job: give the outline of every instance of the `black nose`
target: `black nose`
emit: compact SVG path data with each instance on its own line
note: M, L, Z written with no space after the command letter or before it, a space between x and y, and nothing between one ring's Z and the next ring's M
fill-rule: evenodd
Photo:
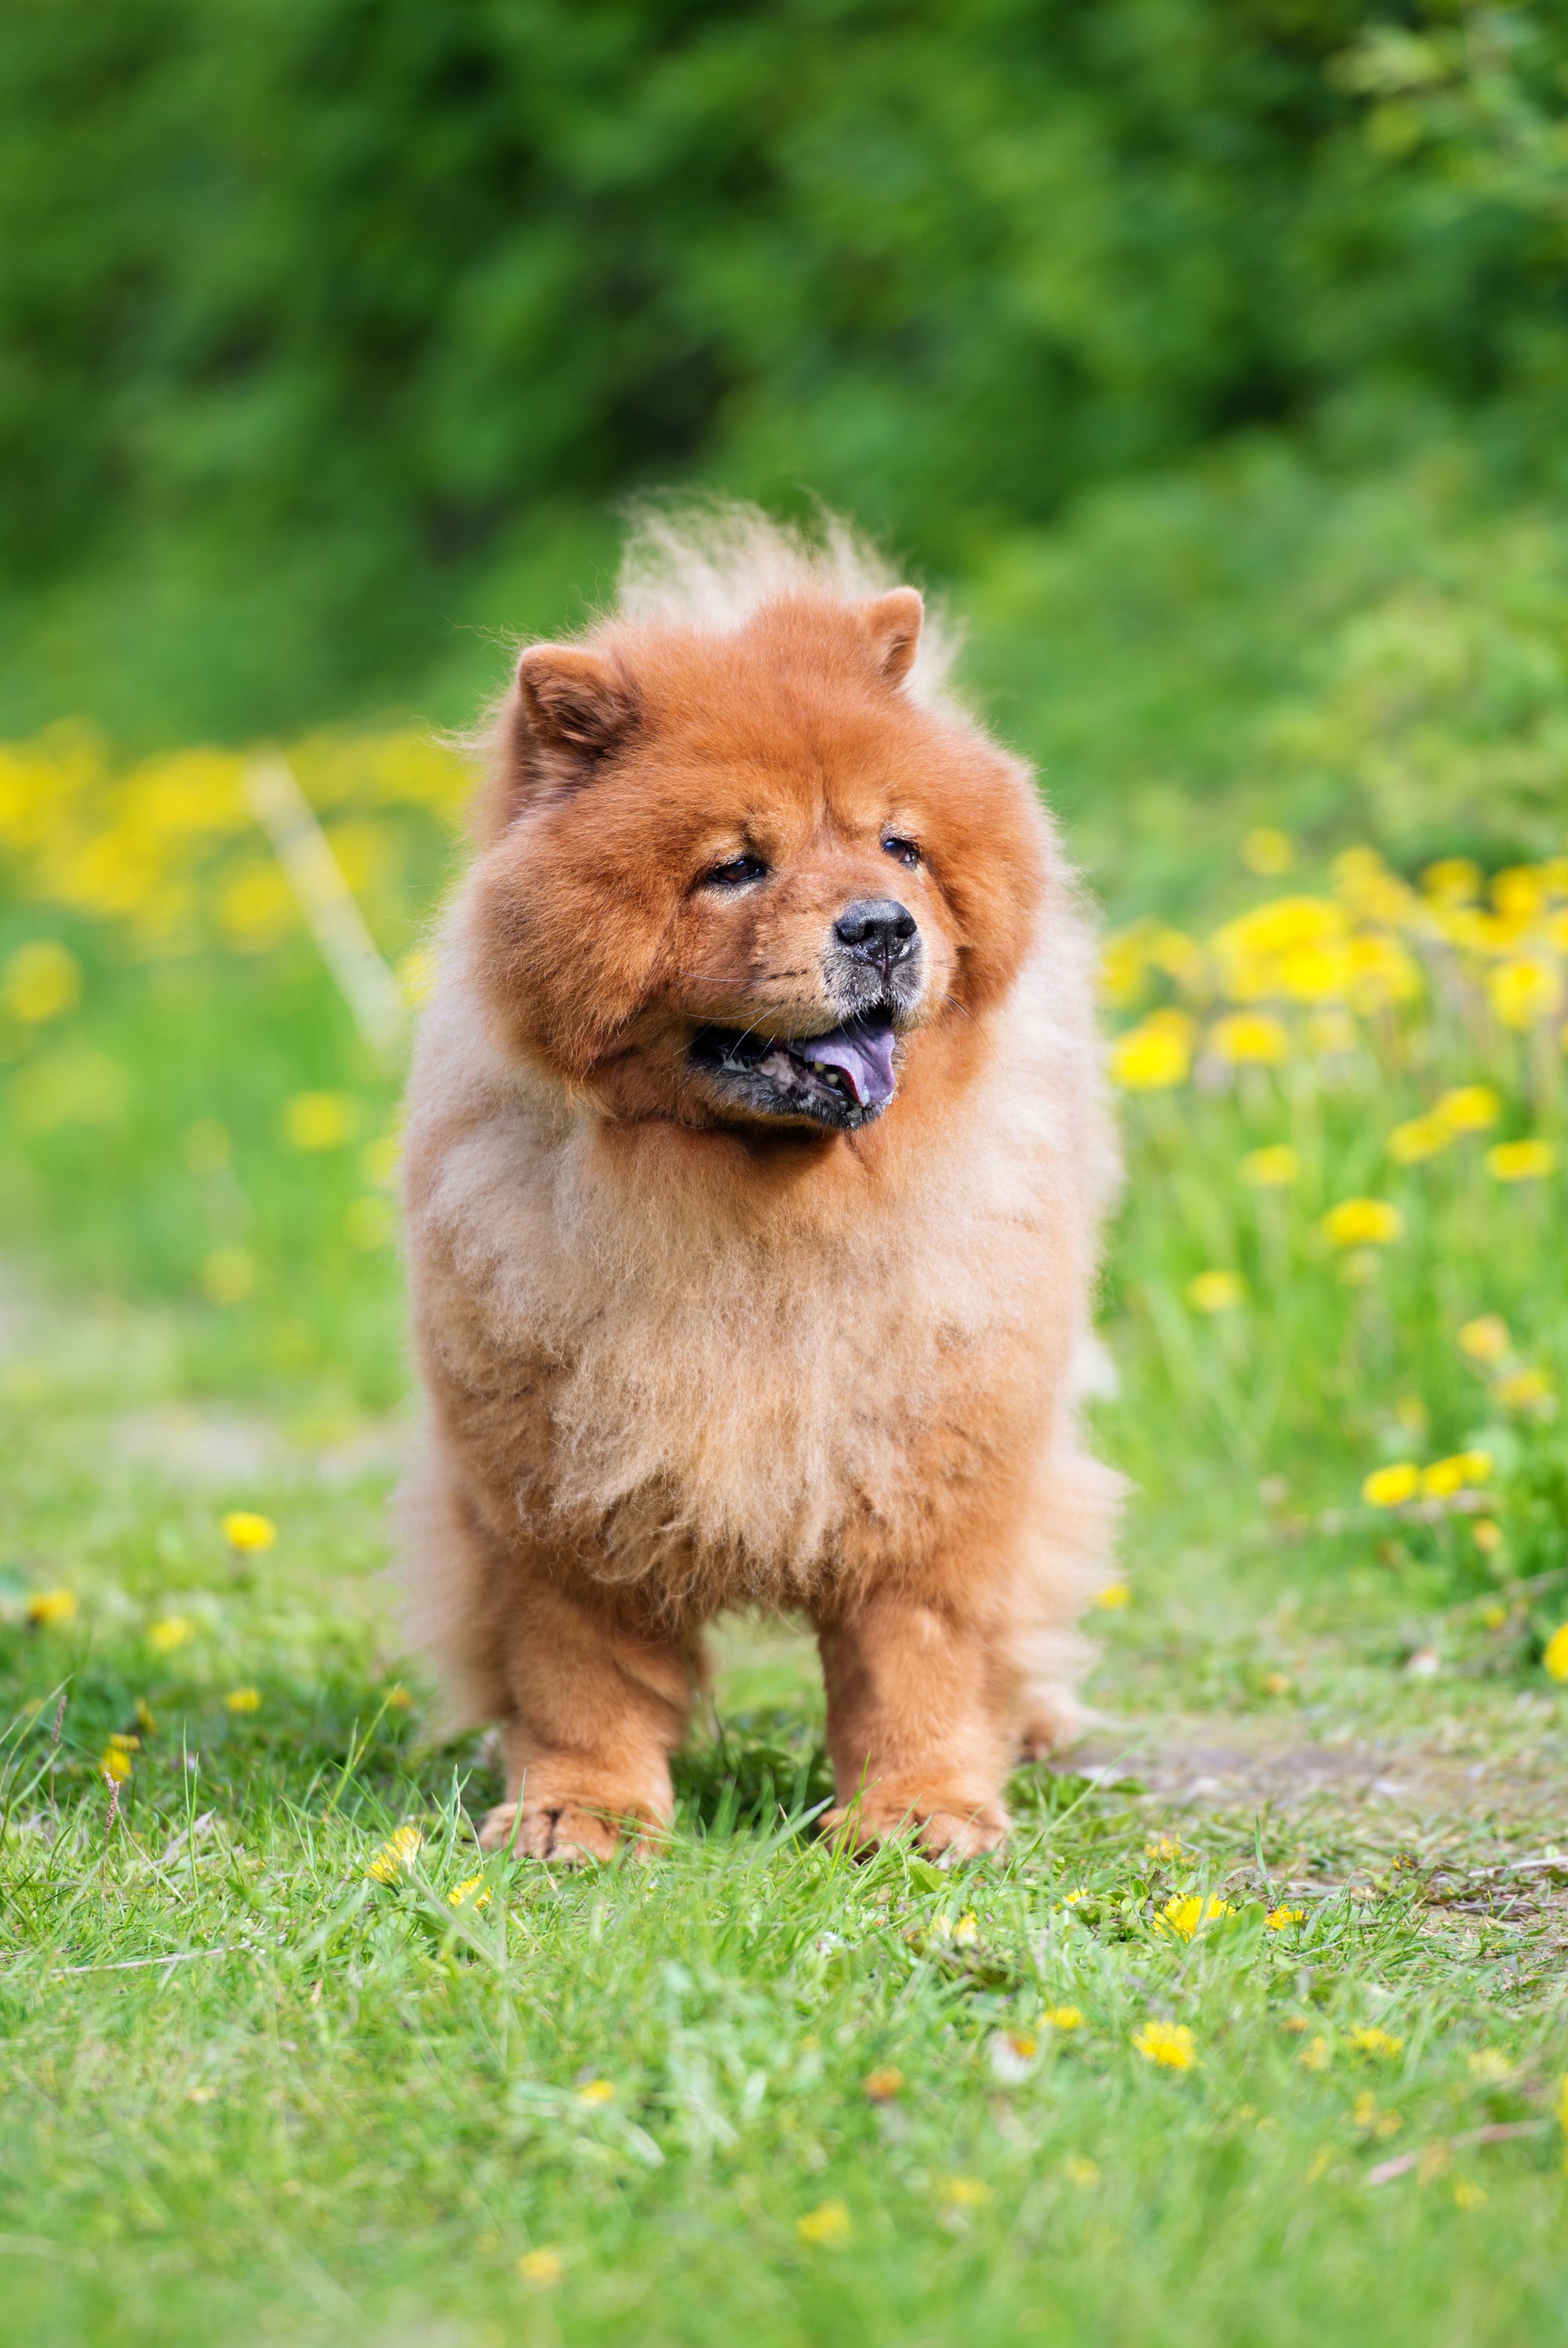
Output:
M918 934L915 918L902 903L884 898L854 901L834 921L834 938L858 959L880 965L885 973L893 963L907 957L913 950Z

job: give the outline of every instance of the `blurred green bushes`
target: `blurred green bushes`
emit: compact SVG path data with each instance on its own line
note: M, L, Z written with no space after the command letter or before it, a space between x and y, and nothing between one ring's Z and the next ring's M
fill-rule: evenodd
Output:
M8 483L0 570L0 731L84 708L141 738L273 729L418 694L458 702L491 663L482 627L556 624L604 572L614 499L645 483L700 477L779 502L818 491L947 575L980 576L1095 484L1164 475L1219 442L1288 442L1332 479L1407 463L1413 445L1461 438L1484 489L1555 496L1568 357L1568 153L1562 110L1568 26L1560 10L1316 0L12 0L0 36L0 459Z

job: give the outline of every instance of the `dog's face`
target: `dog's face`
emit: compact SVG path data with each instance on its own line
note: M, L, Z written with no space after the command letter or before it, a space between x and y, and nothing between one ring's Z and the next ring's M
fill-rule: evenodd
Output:
M921 1031L974 1014L1006 986L1026 948L1040 883L1040 827L1018 769L962 721L919 709L902 690L917 644L922 608L913 590L899 590L854 608L801 600L772 605L733 636L617 626L586 647L538 646L524 654L506 715L477 897L485 983L512 1040L624 1117L668 1116L688 1125L856 1130L887 1112Z

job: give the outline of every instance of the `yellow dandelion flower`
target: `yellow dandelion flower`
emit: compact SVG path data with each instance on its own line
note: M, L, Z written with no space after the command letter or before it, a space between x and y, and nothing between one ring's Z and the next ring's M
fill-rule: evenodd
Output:
M1553 1142L1540 1138L1529 1138L1497 1145L1487 1151L1485 1162L1488 1172L1498 1181L1513 1183L1541 1179L1553 1173L1557 1164L1557 1154Z
M1067 2034L1082 2028L1084 2018L1082 2013L1076 2005L1063 2004L1046 2008L1041 2019L1053 2029Z
M1117 1038L1111 1048L1110 1065L1113 1080L1127 1090L1164 1090L1185 1083L1191 1066L1191 1050L1181 1035L1168 1027L1155 1027L1146 1023Z
M491 1893L485 1884L482 1877L477 1875L465 1879L447 1894L448 1904L456 1910L470 1904L475 1910L481 1910L491 1903Z
M900 2094L905 2083L904 2075L895 2066L882 2066L869 2074L863 2082L861 2091L869 2100L877 2104L891 2102Z
M566 2271L564 2260L557 2250L546 2247L525 2252L516 2260L516 2271L522 2280L538 2288L552 2287L562 2280Z
M1500 1315L1492 1313L1477 1316L1461 1326L1458 1334L1460 1349L1472 1361L1490 1365L1500 1361L1509 1351L1511 1340L1507 1324Z
M1151 2020L1143 2024L1133 2034L1131 2045L1145 2060L1155 2065L1183 2072L1193 2067L1197 2061L1193 2034L1189 2026Z
M1479 896L1483 878L1480 866L1469 859L1455 857L1441 860L1427 867L1420 875L1421 886L1426 894L1436 902L1456 904L1471 901Z
M1265 1917L1265 1927L1272 1931L1281 1931L1305 1920L1306 1911L1303 1909L1279 1906L1269 1910Z
M221 1530L224 1539L232 1548L244 1554L263 1551L273 1545L277 1537L276 1525L267 1517L250 1511L230 1511L222 1519Z
M1312 2038L1301 2051L1297 2058L1300 2065L1313 2073L1320 2073L1329 2067L1333 2054L1332 2042L1326 2036L1321 2034Z
M137 1737L115 1735L110 1736L98 1765L100 1776L118 1784L123 1784L130 1777L133 1768L133 1756L140 1742Z
M938 2190L940 2199L951 2208L963 2209L986 2206L994 2198L994 2189L983 2180L963 2177L949 2177L940 2181Z
M1243 1303L1245 1295L1244 1283L1235 1272L1223 1270L1209 1270L1198 1274L1187 1283L1184 1292L1186 1300L1194 1310L1211 1316L1232 1309Z
M1399 1164L1418 1163L1447 1148L1453 1138L1451 1132L1436 1117L1423 1117L1403 1122L1390 1132L1387 1144L1389 1155Z
M194 1636L196 1625L191 1619L181 1614L159 1619L150 1625L147 1633L148 1643L157 1654L165 1654L172 1653Z
M397 1829L375 1855L364 1869L365 1878L385 1884L393 1884L412 1867L424 1841L422 1831L411 1825L404 1825Z
M1241 1179L1252 1187L1261 1189L1284 1188L1294 1184L1299 1176L1300 1167L1297 1152L1287 1145L1270 1145L1248 1152L1240 1162Z
M1398 1462L1375 1470L1365 1478L1362 1487L1362 1499L1373 1507L1387 1508L1398 1506L1415 1497L1421 1484L1421 1470L1412 1462Z
M1402 2037L1392 2034L1375 2024L1355 2028L1347 2034L1347 2042L1353 2050L1382 2059L1391 2059L1401 2052L1404 2044Z
M1517 1030L1524 1030L1554 1014L1561 1007L1563 986L1554 964L1534 957L1522 956L1500 963L1488 976L1488 994L1497 1017L1505 1025Z
M1455 1135L1488 1130L1497 1123L1501 1114L1501 1101L1495 1089L1484 1085L1471 1085L1449 1089L1439 1096L1430 1113L1437 1121Z
M1120 1611L1130 1605L1132 1595L1130 1587L1126 1581L1119 1581L1109 1584L1099 1591L1093 1601L1096 1607L1104 1611Z
M1074 1909L1082 1904L1092 1900L1096 1896L1088 1887L1078 1887L1065 1895L1063 1905L1069 1909Z
M1547 1641L1542 1653L1542 1664L1549 1675L1559 1682L1568 1682L1568 1622L1557 1627Z
M1471 1522L1471 1535L1478 1548L1486 1555L1492 1555L1501 1548L1502 1540L1501 1528L1492 1519L1480 1518Z
M1311 945L1299 947L1281 956L1275 968L1279 990L1295 1001L1319 1004L1346 996L1353 973L1352 949L1343 944L1335 946Z
M234 1715L246 1715L253 1714L261 1708L262 1695L254 1686L245 1685L231 1690L223 1698L225 1708Z
M1541 1412L1556 1402L1554 1389L1549 1377L1538 1368L1527 1367L1494 1382L1491 1390L1496 1399L1506 1408Z
M1233 1916L1235 1911L1231 1903L1213 1896L1205 1899L1193 1895L1173 1898L1166 1902L1156 1923L1158 1929L1166 1930L1184 1940L1191 1940L1204 1923Z
M797 2222L797 2234L803 2242L815 2247L831 2248L841 2246L849 2241L852 2233L852 2222L846 2204L841 2199L833 2199L803 2215Z
M253 1255L243 1248L233 1246L215 1249L203 1257L200 1269L201 1288L210 1303L223 1308L242 1302L256 1289L260 1271Z
M979 1928L975 1910L965 1910L960 1916L952 1931L953 1941L957 1945L974 1945L979 1938Z
M1366 935L1352 941L1348 951L1351 1000L1356 1009L1364 1014L1377 1013L1393 1004L1416 1001L1424 991L1420 968L1398 939L1384 935Z
M1484 1483L1491 1474L1493 1464L1491 1455L1482 1450L1468 1450L1434 1462L1425 1471L1422 1478L1423 1491L1428 1497L1445 1498L1465 1488Z
M75 1620L79 1611L78 1600L74 1592L65 1588L30 1593L25 1604L26 1620L32 1625L42 1628L61 1627Z
M1403 1232L1403 1217L1396 1207L1381 1200L1357 1197L1340 1201L1324 1216L1320 1228L1330 1243L1336 1248L1389 1245L1398 1241Z
M82 991L82 973L77 960L66 947L53 940L40 939L21 946L9 956L0 975L0 1003L13 1017L29 1026L46 1023L75 1008Z
M289 1148L303 1152L318 1152L341 1147L352 1139L358 1124L358 1107L351 1096L340 1092L307 1091L295 1096L284 1105L280 1121L283 1138Z
M585 2083L577 2092L577 2099L582 2103L592 2107L603 2107L614 2100L616 2091L614 2083L607 2079L596 2078Z
M1264 1674L1263 1682L1264 1692L1272 1696L1282 1697L1291 1693L1294 1683L1287 1673L1275 1670Z
M1295 861L1295 846L1289 833L1272 826L1259 826L1247 830L1240 844L1241 860L1247 870L1260 877L1277 877L1290 870Z
M1069 2156L1064 2164L1064 2174L1069 2182L1082 2188L1089 2188L1099 2184L1101 2173L1098 2165L1092 2160L1080 2156Z
M1501 2048L1488 2048L1473 2052L1467 2057L1467 2066L1472 2076L1484 2085L1500 2085L1512 2077L1515 2066L1510 2056Z
M1224 1061L1233 1065L1280 1065L1289 1058L1289 1033L1280 1020L1267 1014L1239 1011L1217 1021L1208 1033L1207 1046Z

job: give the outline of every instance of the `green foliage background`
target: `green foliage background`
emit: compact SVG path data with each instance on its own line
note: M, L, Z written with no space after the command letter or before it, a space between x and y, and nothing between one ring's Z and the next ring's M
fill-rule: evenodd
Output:
M1563 12L1340 0L11 0L0 36L0 461L7 485L0 569L0 731L83 710L133 741L247 735L395 705L456 714L493 671L495 628L560 624L603 585L617 499L649 484L700 479L789 505L814 493L850 510L1016 640L985 682L1003 717L1072 776L1082 733L1038 705L1064 632L1090 678L1140 652L1167 705L1191 677L1190 608L1219 606L1243 657L1217 676L1239 699L1294 680L1297 642L1326 616L1290 600L1299 572L1331 571L1330 618L1436 549L1439 594L1467 561L1496 590L1496 551L1472 548L1493 510L1558 512L1568 346ZM1381 484L1383 536L1346 561L1316 535L1328 510ZM1126 721L1108 710L1083 746L1115 784ZM1170 756L1213 760L1182 711ZM1157 612L1133 610L1153 551ZM1140 726L1131 764L1147 769L1159 726ZM1512 564L1541 600L1530 549Z

